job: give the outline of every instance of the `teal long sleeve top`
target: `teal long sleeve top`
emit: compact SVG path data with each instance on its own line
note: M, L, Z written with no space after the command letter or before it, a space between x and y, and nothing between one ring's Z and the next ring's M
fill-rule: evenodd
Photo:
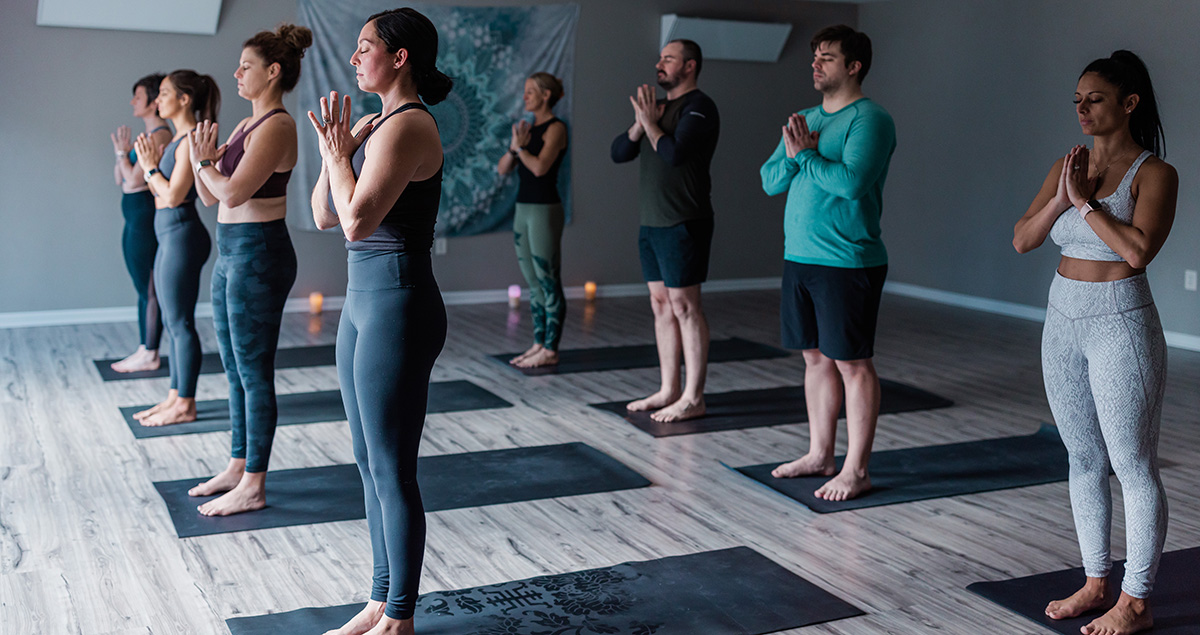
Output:
M818 148L802 150L793 158L788 158L783 140L760 170L764 192L772 196L787 192L784 226L786 259L793 262L845 268L867 268L887 264L887 253L881 238L882 193L891 157L897 144L892 117L880 106L864 97L832 114L818 106L802 111L810 131L819 132Z

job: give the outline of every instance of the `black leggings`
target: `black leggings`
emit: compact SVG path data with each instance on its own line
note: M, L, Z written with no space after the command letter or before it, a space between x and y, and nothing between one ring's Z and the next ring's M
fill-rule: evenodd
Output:
M125 222L122 235L122 246L125 263L138 295L138 314L140 343L148 350L157 350L160 343L163 325L155 293L152 274L158 244L154 227L155 209L152 195L148 190L134 193L125 193L122 198L122 210Z
M374 570L371 599L386 603L385 614L394 619L412 618L418 593L425 538L424 510L416 478L418 448L425 418L430 373L446 339L446 314L433 273L429 254L376 251L350 251L348 259L348 287L338 330L336 351L338 375L353 442L353 451L363 480L367 519L372 543Z
M154 266L155 285L167 332L171 336L172 344L169 364L172 389L178 390L179 397L194 398L201 364L201 346L195 326L195 308L199 292L201 270L211 251L211 240L191 201L179 207L159 209L155 215L155 231L159 244Z
M218 256L213 271L211 284L214 322L218 346L230 389L229 403L232 435L231 458L246 459L246 472L259 473L267 470L277 419L277 407L274 383L275 359L283 310L297 273L297 261L285 222L281 219L264 223L217 223Z

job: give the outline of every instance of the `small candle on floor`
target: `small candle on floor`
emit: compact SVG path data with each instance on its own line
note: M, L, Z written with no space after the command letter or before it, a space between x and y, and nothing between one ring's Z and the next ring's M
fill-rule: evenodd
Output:
M319 292L313 292L309 294L310 314L316 315L321 314L323 307L323 294Z
M513 284L508 287L509 308L516 308L520 305L521 291L521 286Z
M595 282L587 281L584 285L585 300L590 301L595 299L597 290L597 286Z

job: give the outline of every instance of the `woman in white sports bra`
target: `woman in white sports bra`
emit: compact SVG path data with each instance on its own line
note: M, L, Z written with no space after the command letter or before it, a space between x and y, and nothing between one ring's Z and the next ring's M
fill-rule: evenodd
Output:
M1039 247L1048 235L1061 249L1062 257L1050 289L1042 346L1043 375L1049 404L1069 455L1071 503L1087 581L1072 596L1050 602L1045 612L1052 619L1068 619L1092 611L1108 609L1081 630L1087 635L1126 635L1151 628L1153 621L1147 604L1166 535L1167 505L1158 470L1157 450L1166 367L1166 345L1144 269L1164 245L1174 219L1178 182L1176 170L1160 159L1165 144L1154 93L1145 64L1132 52L1121 50L1089 64L1079 78L1074 100L1082 132L1093 137L1093 147L1077 146L1055 163L1036 198L1015 227L1013 245L1020 254ZM1111 503L1109 467L1121 482L1125 505L1128 564L1115 605L1109 594Z

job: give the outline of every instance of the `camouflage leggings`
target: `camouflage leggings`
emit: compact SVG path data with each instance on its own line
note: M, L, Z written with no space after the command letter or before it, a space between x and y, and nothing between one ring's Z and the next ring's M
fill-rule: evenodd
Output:
M514 219L514 240L519 264L530 290L530 306L532 314L535 343L540 344L551 350L557 351L561 337L561 328L567 311L561 276L561 237L564 225L564 212L561 204L533 204L517 203Z

